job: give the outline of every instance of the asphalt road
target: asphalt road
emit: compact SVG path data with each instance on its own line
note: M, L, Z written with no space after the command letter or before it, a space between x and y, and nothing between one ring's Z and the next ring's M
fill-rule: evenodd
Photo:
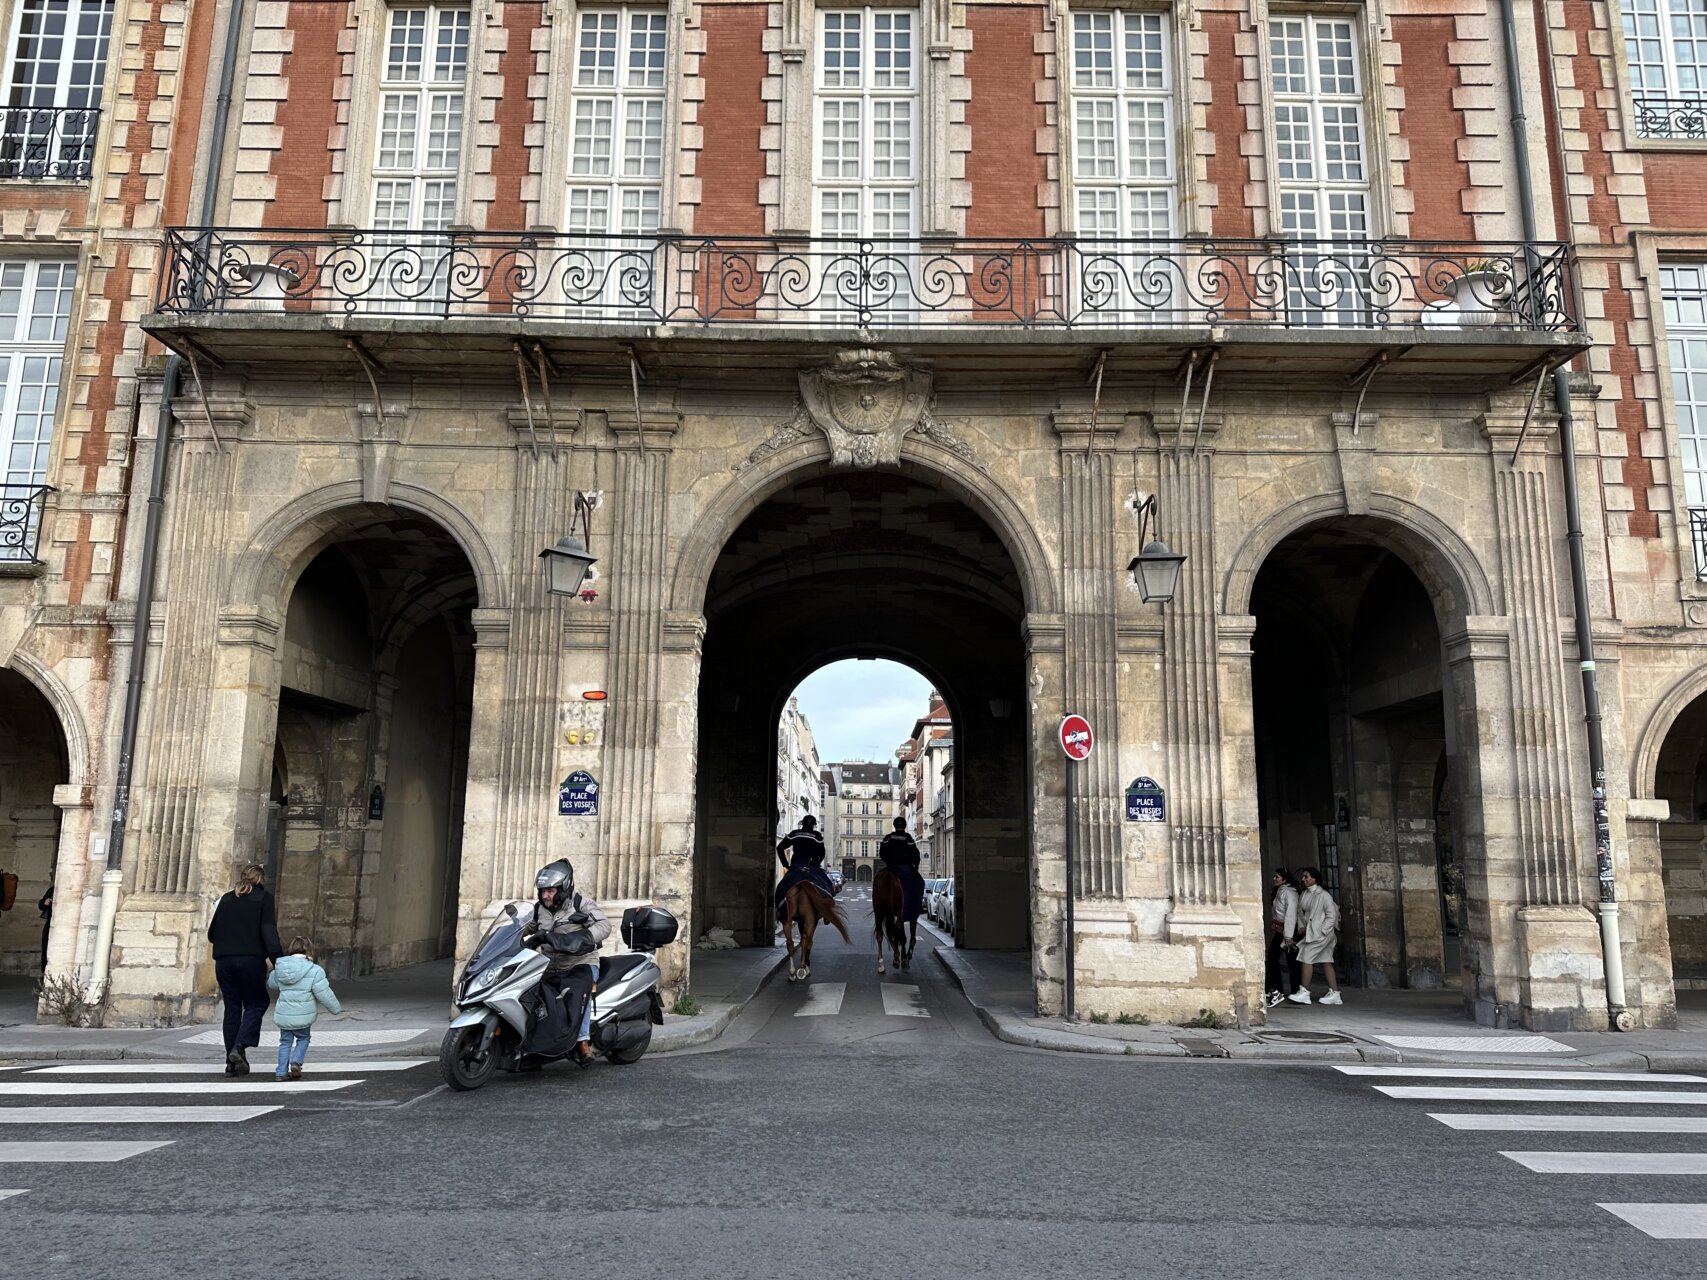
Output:
M26 1192L0 1202L3 1274L23 1278L340 1277L615 1276L759 1278L1191 1276L1362 1277L1698 1277L1707 1272L1707 1241L1654 1240L1595 1203L1707 1200L1707 1176L1536 1174L1498 1153L1502 1150L1702 1152L1707 1138L1670 1135L1461 1132L1429 1118L1429 1111L1511 1112L1515 1104L1400 1101L1328 1068L1063 1055L1002 1045L986 1033L922 944L912 973L877 978L863 901L853 900L855 950L822 935L809 984L773 983L716 1046L625 1067L557 1068L458 1095L439 1089L434 1065L375 1075L335 1092L222 1096L223 1076L190 1096L131 1096L132 1074L53 1076L3 1071L0 1085L68 1078L111 1088L85 1096L0 1096L0 1113L30 1106L278 1104L281 1110L239 1123L198 1125L0 1124L3 1141L122 1140L171 1142L115 1163L0 1163L0 1188ZM1707 1116L1707 1106L1626 1107L1623 1114ZM1618 1108L1577 1104L1548 1111L1603 1115Z

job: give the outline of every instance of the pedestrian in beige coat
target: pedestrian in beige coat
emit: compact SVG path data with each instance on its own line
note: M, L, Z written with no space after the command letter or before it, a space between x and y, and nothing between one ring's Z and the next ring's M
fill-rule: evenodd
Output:
M1343 1003L1338 987L1333 960L1340 920L1338 907L1329 893L1321 886L1319 872L1313 868L1307 868L1298 873L1304 889L1299 901L1299 917L1305 931L1297 953L1302 966L1301 984L1287 999L1300 1005L1313 1003L1309 990L1315 965L1320 963L1330 990L1319 1002L1325 1005L1338 1005Z

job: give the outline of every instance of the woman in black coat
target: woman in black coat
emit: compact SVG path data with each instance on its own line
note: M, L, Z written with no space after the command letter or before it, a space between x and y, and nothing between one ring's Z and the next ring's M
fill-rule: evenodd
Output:
M216 968L216 976L224 1003L224 1042L226 1050L226 1075L248 1074L247 1048L258 1046L262 1020L270 1001L266 983L268 962L283 954L277 930L275 901L264 885L264 867L251 862L242 868L237 885L219 900L208 930Z

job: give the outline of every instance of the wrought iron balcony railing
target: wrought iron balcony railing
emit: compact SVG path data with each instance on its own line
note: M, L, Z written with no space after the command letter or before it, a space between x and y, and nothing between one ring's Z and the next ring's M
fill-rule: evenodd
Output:
M1637 94L1633 98L1636 135L1643 138L1693 140L1707 140L1707 98L1699 95L1677 97Z
M510 233L174 229L168 232L158 312L185 316L257 312L354 317L539 318L639 324L733 324L884 328L963 324L1034 328L1256 326L1302 329L1483 328L1567 332L1580 327L1573 259L1563 244L1393 241L990 239L853 240L665 235L642 238Z
M0 488L0 563L40 563L38 553L46 496L56 490L45 485L3 484Z
M1697 579L1703 581L1707 581L1707 508L1689 508L1690 531Z
M0 107L0 179L18 179L85 183L92 177L94 141L100 118L100 108L24 107Z

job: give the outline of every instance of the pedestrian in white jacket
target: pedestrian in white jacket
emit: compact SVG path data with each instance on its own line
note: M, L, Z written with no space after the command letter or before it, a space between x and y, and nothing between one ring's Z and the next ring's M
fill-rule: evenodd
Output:
M1284 867L1273 872L1271 878L1272 894L1267 952L1268 967L1265 1002L1270 1008L1279 1005L1296 985L1295 976L1296 962L1293 955L1298 924L1299 894L1293 874Z
M1331 896L1319 883L1319 873L1312 867L1298 873L1304 889L1299 901L1299 910L1304 932L1298 951L1302 972L1299 988L1287 998L1300 1005L1313 1003L1309 990L1315 965L1320 963L1330 990L1319 1002L1326 1005L1338 1005L1342 1003L1333 962L1340 920L1338 907Z

